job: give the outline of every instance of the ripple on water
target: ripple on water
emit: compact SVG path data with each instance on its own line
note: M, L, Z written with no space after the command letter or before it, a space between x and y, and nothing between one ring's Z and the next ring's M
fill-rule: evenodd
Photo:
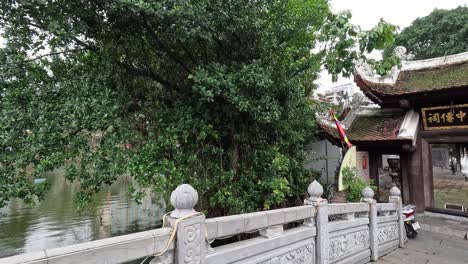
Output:
M77 191L77 186L69 183L65 180L61 171L55 171L45 176L51 185L51 189L43 201L33 208L26 207L20 200L11 201L6 207L0 209L0 258L17 254L58 247L120 235L156 228L160 225L163 212L158 204L148 197L139 205L127 198L126 194L128 182L128 178L119 181L96 196L95 201L95 206L84 212L77 212L74 200L74 195Z

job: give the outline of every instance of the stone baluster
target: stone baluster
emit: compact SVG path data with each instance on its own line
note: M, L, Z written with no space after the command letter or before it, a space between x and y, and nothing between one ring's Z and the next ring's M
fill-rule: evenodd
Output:
M402 213L402 206L401 191L395 186L390 189L389 203L395 203L396 205L396 212L398 216L398 220L399 238L399 245L400 247L404 247L405 238L406 236L406 232L404 226L404 221Z
M376 200L372 198L374 197L374 191L369 187L365 187L367 188L364 188L361 194L362 194L362 201L363 201L369 204L369 234L371 254L371 260L374 261L378 260L379 255L378 251L377 226L377 207Z
M315 206L317 214L315 222L317 231L316 242L316 264L327 264L329 259L328 248L329 250L329 242L328 219L328 213L327 200L322 198L324 190L320 183L315 180L308 186L308 192L310 197L305 200L304 205L311 205ZM314 225L313 219L305 223Z
M198 192L190 185L186 184L182 184L173 191L170 198L171 203L175 209L169 216L169 221L172 227L175 227L176 222L180 219L186 217L188 217L179 221L177 225L177 236L175 247L175 255L174 264L204 264L206 261L205 256L206 252L205 235L205 216L201 214L197 215L194 208L198 201Z

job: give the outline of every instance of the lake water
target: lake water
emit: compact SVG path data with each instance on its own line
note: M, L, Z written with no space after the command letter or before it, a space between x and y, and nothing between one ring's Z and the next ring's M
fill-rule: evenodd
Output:
M71 184L64 178L63 171L58 170L44 175L47 181L51 184L51 188L44 200L32 208L25 206L20 200L11 201L8 206L0 209L0 258L18 254L63 246L115 236L127 234L157 228L161 225L161 220L165 211L163 206L148 195L140 206L127 198L126 192L131 179L124 176L111 186L106 188L96 196L94 205L83 212L78 211L74 199L79 187L75 184Z

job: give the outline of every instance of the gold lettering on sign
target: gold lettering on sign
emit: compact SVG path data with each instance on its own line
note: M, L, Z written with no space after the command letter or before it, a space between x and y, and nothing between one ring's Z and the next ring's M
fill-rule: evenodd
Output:
M440 120L439 113L434 113L432 114L433 113L429 114L428 122L429 121L431 123L440 123Z
M446 115L447 122L452 123L453 123L454 119L454 114L452 112L448 112Z
M455 115L461 120L459 121L463 122L464 117L466 116L466 113L462 112L464 111L459 111L459 113Z
M460 104L462 105L441 106L422 108L421 110L423 125L425 130L430 130L453 129L468 128L468 104Z

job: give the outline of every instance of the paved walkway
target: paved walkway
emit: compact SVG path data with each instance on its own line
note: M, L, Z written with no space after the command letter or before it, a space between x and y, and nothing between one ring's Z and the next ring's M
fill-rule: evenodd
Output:
M442 234L448 236L454 237L467 240L466 242L468 243L468 218L440 214L434 213L426 212L423 214L416 214L416 219L420 224L422 230L434 233Z
M416 239L410 239L404 249L399 249L381 258L376 262L379 264L400 264L404 263L419 264L464 264L468 263L468 241L466 240L439 234L432 233L424 231L421 231Z

